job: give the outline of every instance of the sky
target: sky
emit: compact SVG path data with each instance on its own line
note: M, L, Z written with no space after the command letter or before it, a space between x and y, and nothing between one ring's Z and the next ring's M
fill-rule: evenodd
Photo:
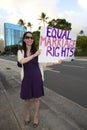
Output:
M58 19L58 18L61 19L65 18L66 20L72 24L72 33L78 35L81 30L83 30L86 36L87 34L87 0L3 0L1 1L0 2L0 38L3 38L4 36L4 23L10 23L17 24L19 19L23 19L26 23L29 22L32 24L32 31L36 31L37 30L39 26L43 26L43 25L38 19L40 18L41 12L47 13L46 14L46 16L49 17L48 21L52 20L53 18Z

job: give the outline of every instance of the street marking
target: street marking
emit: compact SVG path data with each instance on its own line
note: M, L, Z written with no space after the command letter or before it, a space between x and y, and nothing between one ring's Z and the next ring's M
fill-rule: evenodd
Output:
M14 61L7 59L2 59L0 58L1 61L5 61L9 63L9 62L14 63L16 63L16 61Z
M81 64L86 64L87 66L87 63L78 63Z
M51 71L56 73L60 73L60 71L52 70L52 69L48 71Z
M64 64L61 66L72 67L82 68L86 68L84 66L80 66L70 65L64 65Z

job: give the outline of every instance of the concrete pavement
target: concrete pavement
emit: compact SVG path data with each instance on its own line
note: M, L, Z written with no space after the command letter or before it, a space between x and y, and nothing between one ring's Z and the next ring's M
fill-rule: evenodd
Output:
M33 100L31 100L31 109L30 107L31 113L31 122L29 126L25 126L24 123L24 115L23 102L20 98L19 96L20 94L20 67L19 69L16 65L16 62L12 61L8 61L6 60L0 59L0 130L30 130L36 129L34 128L32 127L33 121L33 113L34 107ZM56 93L45 87L44 86L45 91L45 95L42 99L41 97L40 117L40 120L38 128L37 127L36 130L87 130L87 109L79 105Z

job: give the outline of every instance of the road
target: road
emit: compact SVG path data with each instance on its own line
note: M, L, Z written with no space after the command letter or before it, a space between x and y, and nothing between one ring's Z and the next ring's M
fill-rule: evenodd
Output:
M77 60L77 61L68 62L64 62L60 65L56 65L50 68L52 69L50 70L45 71L45 86L59 94L81 105L82 105L82 106L87 108L87 99L86 101L87 97L87 61L81 61Z
M61 86L61 85L66 87L66 83L67 85L71 82L70 78L71 76L73 81L76 77L82 81L80 82L85 82L84 77L82 75L82 80L80 79L80 72L79 74L79 78L76 74L76 76L75 78L75 72L68 66L72 66L74 63L74 67L77 66L78 61L73 61L75 62L64 62L60 65L55 66L57 65L51 67L50 70L46 70L45 73L45 80L44 85L45 85L44 89L45 91L45 95L41 100L41 107L40 112L41 120L39 128L39 130L41 130L42 126L43 126L43 130L87 130L87 108L84 107L80 105L75 101L70 100L61 94L59 92L58 88L60 85L61 89L60 87L61 92L64 91ZM2 107L1 111L0 112L0 119L2 123L0 125L1 130L4 126L4 129L2 130L5 130L8 125L9 122L13 123L12 124L11 126L10 124L7 130L11 130L9 128L10 126L14 130L16 126L16 129L25 130L25 126L23 124L23 116L22 103L19 97L20 87L20 68L17 67L16 62L7 60L0 59L0 78L1 82L0 89L0 93L1 97L0 104ZM6 114L4 111L8 111L7 110L10 110L6 113L9 114L11 116L6 116ZM29 128L26 128L26 130L30 128L32 130L32 126L30 124ZM67 95L70 88L69 89L69 85L66 90L67 90ZM3 119L3 117L6 117L5 123ZM3 98L5 102L5 104L3 104ZM6 108L6 110L5 110L2 108ZM85 65L87 64L84 61ZM13 57L10 59L14 59ZM82 64L82 68L84 68L83 66ZM31 105L31 109L32 111L32 107ZM9 59L11 58L6 58ZM52 89L55 88L54 90ZM5 105L6 107L3 106ZM13 120L10 119L12 118Z
M63 63L59 65L55 65L50 67L50 71L49 69L45 71L45 78L44 85L48 88L61 95L79 104L80 105L81 105L86 108L87 108L87 100L86 102L87 96L87 59L79 59L81 58L78 59L71 62L63 62ZM16 57L14 56L1 56L1 58L3 58L14 61L15 60L16 62Z

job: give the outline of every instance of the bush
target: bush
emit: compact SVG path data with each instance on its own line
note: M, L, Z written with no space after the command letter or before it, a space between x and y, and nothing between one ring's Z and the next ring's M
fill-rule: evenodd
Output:
M87 36L77 36L76 45L75 55L78 56L87 56Z
M21 48L21 45L10 45L12 46L6 46L5 48L5 52L4 50L3 54L12 54L16 55L19 48Z
M77 50L76 48L75 52L75 56L87 56L87 49L83 50L79 49L81 50Z

